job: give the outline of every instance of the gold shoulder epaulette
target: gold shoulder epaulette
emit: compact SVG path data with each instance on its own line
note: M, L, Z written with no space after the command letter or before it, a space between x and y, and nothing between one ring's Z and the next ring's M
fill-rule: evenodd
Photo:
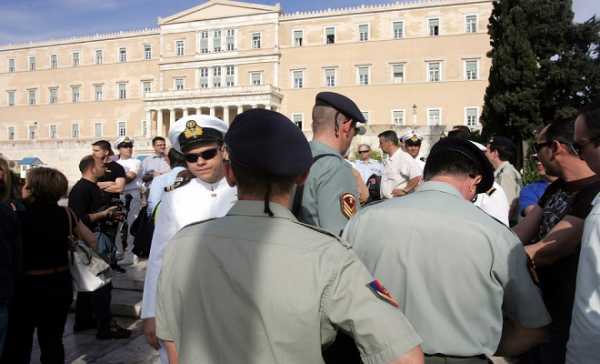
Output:
M164 187L164 191L166 192L170 192L186 184L183 177L179 177L179 176L175 179L174 183L168 186Z
M493 187L485 193L489 196L491 196L495 191L496 193L496 188L493 188Z

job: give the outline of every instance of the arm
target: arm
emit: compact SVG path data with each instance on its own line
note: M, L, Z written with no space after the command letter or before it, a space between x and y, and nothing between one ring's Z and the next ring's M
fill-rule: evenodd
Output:
M114 182L110 181L104 182L98 182L98 187L104 191L111 193L119 193L123 192L123 190L126 184L126 178L124 177L118 177Z
M352 172L356 180L357 187L359 192L359 199L361 204L366 202L368 200L369 196L369 191L365 184L364 183L362 177L359 172L355 169L353 167Z
M527 244L535 238L539 228L541 221L543 213L543 209L539 206L535 205L525 218L517 225L512 229L514 233L518 236L522 243Z
M138 174L133 171L127 171L125 179L126 179L126 183L128 183L136 179L137 175Z
M167 352L169 363L170 364L178 364L178 356L175 342L171 341L164 341L165 349Z
M547 266L553 264L558 260L575 252L580 243L584 224L584 220L575 216L567 215L551 229L551 230L543 239L538 242L525 247L527 253L535 263L536 266Z
M421 176L418 176L413 178L408 181L406 187L402 188L395 188L392 192L393 197L400 197L412 192L413 192L416 187L417 187L421 180Z
M543 342L546 336L546 332L545 328L526 328L515 321L511 320L505 320L504 322L501 339L496 354L500 356L516 356L524 353L531 348Z
M392 363L393 364L420 364L424 363L424 356L422 351L420 347L418 346L406 353L400 358Z
M83 222L82 220L78 220L77 223L74 228L74 232L78 237L86 242L89 247L95 250L97 246L97 240L95 234L91 231L89 229Z

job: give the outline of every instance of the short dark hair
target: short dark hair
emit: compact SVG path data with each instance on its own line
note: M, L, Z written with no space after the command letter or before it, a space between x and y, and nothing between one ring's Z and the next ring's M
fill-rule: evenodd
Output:
M257 196L265 196L269 191L271 195L278 195L290 193L295 183L295 176L291 177L283 177L269 176L258 173L254 170L237 164L233 161L229 161L237 182L238 188L241 191L245 193L250 193Z
M495 136L489 143L489 150L498 152L498 156L501 161L512 161L516 153L515 146L513 142L508 138L500 136Z
M155 145L157 141L162 141L166 143L166 139L164 137L160 136L155 136L152 140L152 145Z
M27 186L31 193L31 200L47 204L56 204L58 200L66 195L68 187L68 182L64 174L57 170L52 168L42 167L34 167L28 171L26 180Z
M382 138L393 143L393 144L397 146L399 144L398 137L395 131L391 130L386 130L378 135L378 138Z
M88 155L84 157L80 161L79 165L79 169L81 173L83 173L87 171L94 166L96 162L92 155Z
M595 102L590 104L583 108L579 112L579 116L583 118L586 126L589 131L592 138L596 137L600 135L600 99Z
M472 176L481 175L482 173L474 162L464 154L456 151L446 151L448 152L430 154L427 159L423 174L423 179L427 181L439 175L453 175Z
M470 128L464 125L455 125L452 130L449 131L447 136L457 138L470 140L471 138L471 133Z
M550 123L544 134L546 141L558 141L562 143L569 144L573 144L574 140L575 120L571 118L572 119L562 119L556 120Z
M178 152L173 148L171 148L168 153L168 157L169 163L171 168L178 166L186 166L186 162L185 159L182 154Z
M92 144L92 146L96 146L104 150L105 151L112 152L112 150L111 146L109 142L105 140L98 140Z

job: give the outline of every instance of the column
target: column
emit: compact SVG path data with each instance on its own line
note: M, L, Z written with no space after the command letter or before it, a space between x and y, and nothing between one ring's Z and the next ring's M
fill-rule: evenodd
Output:
M241 114L242 112L243 114L243 105L238 105L237 108L237 115Z
M215 115L215 106L210 106L210 110L209 115L214 117Z
M151 110L146 110L146 121L148 129L150 136L154 136L155 134L153 133L152 126L152 114ZM143 135L146 137L149 135Z
M189 115L188 113L188 109L189 108L185 107L183 109L183 117L187 117Z
M226 123L229 124L230 120L229 122L229 106L224 106L223 109L223 118Z
M252 103L251 108L254 109L258 108L258 105L257 104L253 104Z
M157 128L156 135L159 136L163 136L163 114L162 109L158 109L157 112Z
M196 114L198 115L202 115L202 108L198 107L200 108L197 108Z
M169 130L166 130L166 134L168 134L168 133L173 126L175 122L176 115L175 111L176 111L174 108L169 110L170 112L170 119Z
M269 110L273 110L272 109L270 104L266 104L265 107L265 109Z

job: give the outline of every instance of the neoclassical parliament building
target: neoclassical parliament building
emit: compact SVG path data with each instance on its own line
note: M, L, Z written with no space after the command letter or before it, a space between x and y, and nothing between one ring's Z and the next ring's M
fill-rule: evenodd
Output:
M487 26L493 0L411 0L387 4L287 13L278 4L274 6L224 0L209 0L192 8L158 20L157 28L0 46L0 152L12 161L35 156L48 165L65 171L72 180L78 177L77 161L90 151L90 143L98 139L110 140L127 135L135 140L137 154L148 154L152 136L166 135L174 121L185 115L210 113L230 123L237 114L251 108L265 108L284 113L311 138L311 111L316 93L326 90L342 93L354 99L369 122L368 133L356 142L368 141L376 148L376 134L387 129L395 129L400 133L409 128L418 130L430 142L451 126L459 124L477 128L490 66L486 53L490 48Z

